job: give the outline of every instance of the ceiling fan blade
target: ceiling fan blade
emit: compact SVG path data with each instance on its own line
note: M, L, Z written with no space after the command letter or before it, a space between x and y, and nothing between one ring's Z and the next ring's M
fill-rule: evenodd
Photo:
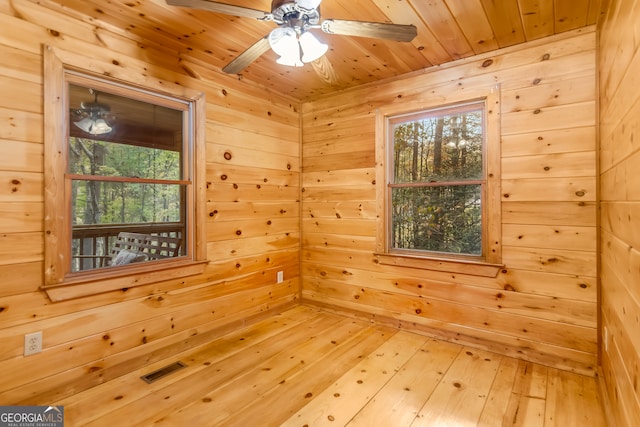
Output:
M405 25L384 23L357 21L328 19L323 21L320 28L326 33L353 36L376 38L405 42L411 41L417 34L417 28L413 25Z
M185 7L204 10L242 17L246 17L258 19L268 19L271 17L271 13L253 9L206 0L165 0L168 5L174 6Z
M229 74L238 74L259 57L269 50L270 46L268 36L267 36L259 40L224 67L222 71Z

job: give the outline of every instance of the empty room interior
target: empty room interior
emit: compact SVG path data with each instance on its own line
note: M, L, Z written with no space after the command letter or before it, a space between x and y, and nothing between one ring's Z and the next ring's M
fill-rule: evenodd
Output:
M640 1L629 0L0 0L0 363L0 406L55 410L68 426L557 426L640 426L640 145L640 13Z

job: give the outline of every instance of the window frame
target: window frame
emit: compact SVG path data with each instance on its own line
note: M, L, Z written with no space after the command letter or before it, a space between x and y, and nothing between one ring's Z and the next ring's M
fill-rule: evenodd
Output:
M44 282L43 289L53 301L74 298L171 279L175 279L202 273L206 266L206 233L205 140L205 95L174 83L138 76L137 82L132 80L129 72L113 65L84 57L50 46L44 46L44 143L45 147L44 172L45 183L44 200L45 213ZM186 204L186 226L187 255L176 258L134 264L123 267L110 267L71 273L71 226L67 213L71 187L66 168L67 164L69 129L67 84L91 85L96 82L112 92L127 95L123 92L132 89L143 99L146 93L155 101L163 96L186 103L191 110L189 127L184 131L189 135L186 161L189 165L184 178L190 182ZM92 64L93 72L84 68L87 63Z
M500 121L499 86L473 94L463 93L446 94L431 93L429 99L417 101L401 105L392 105L379 108L376 112L376 191L377 201L376 254L377 261L381 264L490 277L495 277L502 267L501 242L500 157ZM452 109L475 103L484 103L485 126L484 131L483 158L484 167L482 208L483 216L482 235L483 247L481 256L400 249L391 248L392 216L391 183L393 179L393 156L392 123L400 117L415 116L433 111Z

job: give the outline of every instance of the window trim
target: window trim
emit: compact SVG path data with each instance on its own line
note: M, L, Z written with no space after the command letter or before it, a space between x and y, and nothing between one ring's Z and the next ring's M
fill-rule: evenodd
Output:
M376 207L377 212L376 235L376 258L380 264L489 277L496 277L502 267L501 232L500 165L501 161L500 138L500 106L499 85L491 88L468 93L467 91L444 94L436 93L447 89L440 88L429 94L429 98L406 104L381 107L376 112ZM486 119L484 155L485 169L485 186L486 194L483 201L483 212L485 216L483 227L483 257L464 255L410 251L400 250L396 251L391 248L390 225L391 201L389 195L390 160L391 147L388 141L390 122L398 116L418 114L422 111L442 109L475 102L484 102Z
M205 143L206 121L205 112L206 104L204 94L173 83L136 75L137 80L131 83L131 73L120 67L49 46L44 46L44 136L45 152L44 175L45 180L44 193L45 216L44 221L44 284L42 288L53 302L74 298L171 279L175 279L202 273L206 266L206 185ZM192 198L188 203L187 241L191 241L191 256L136 265L125 268L100 269L79 273L70 273L68 268L70 252L70 226L66 218L65 194L70 191L65 175L67 137L68 133L66 79L67 74L71 75L78 74L92 76L106 82L140 89L183 100L192 105L192 147L188 151L191 166ZM85 69L86 64L92 64L93 71Z

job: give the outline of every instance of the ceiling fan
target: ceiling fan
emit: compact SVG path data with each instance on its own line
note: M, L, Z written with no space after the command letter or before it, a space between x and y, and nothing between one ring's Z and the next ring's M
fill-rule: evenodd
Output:
M165 0L168 5L200 9L236 16L254 18L258 20L275 22L278 27L251 46L222 69L225 73L237 74L270 49L279 55L278 63L291 66L301 66L305 63L316 61L326 53L328 46L314 37L310 30L317 29L330 34L377 38L405 42L411 41L417 34L416 26L375 22L329 19L321 21L319 7L322 0L272 0L271 12L267 12L208 0Z

